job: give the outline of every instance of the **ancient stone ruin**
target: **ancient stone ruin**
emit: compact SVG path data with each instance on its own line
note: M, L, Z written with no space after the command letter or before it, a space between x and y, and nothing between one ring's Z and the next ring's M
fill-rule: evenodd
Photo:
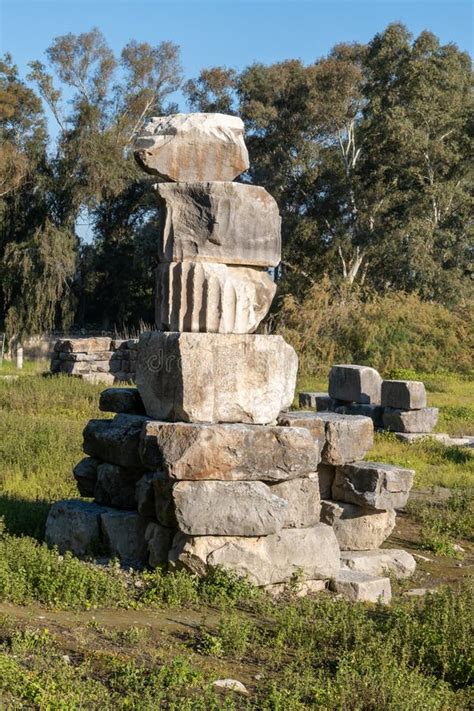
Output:
M388 571L403 577L414 572L414 559L405 551L379 549L394 527L396 510L405 506L415 473L408 469L362 460L373 443L373 419L334 412L290 412L296 382L297 355L281 336L253 333L269 309L276 288L267 270L280 261L280 220L276 203L263 188L231 181L249 166L241 119L215 114L179 115L153 119L135 144L138 163L164 181L155 186L162 219L157 241L160 265L157 271L156 314L158 330L141 335L136 351L136 388L107 388L100 396L100 409L114 417L89 421L84 431L84 458L73 470L80 495L95 501L66 500L53 504L47 522L47 541L80 556L117 556L124 565L180 567L201 576L218 565L276 593L296 581L302 593L329 587L351 599L390 600ZM362 382L352 385L355 402L362 396Z
M113 339L109 337L100 336L101 337L75 338L60 339L56 341L52 355L50 369L51 373L75 376L92 383L102 383L111 385L115 383L135 382L138 339Z
M375 369L367 366L353 365L334 365L330 371L328 393L317 393L303 392L299 393L299 403L301 407L308 407L320 412L331 411L339 414L367 416L371 418L376 428L394 432L398 438L404 441L413 441L431 433L438 422L438 408L427 407L427 398L424 384L420 381L400 380L383 380Z

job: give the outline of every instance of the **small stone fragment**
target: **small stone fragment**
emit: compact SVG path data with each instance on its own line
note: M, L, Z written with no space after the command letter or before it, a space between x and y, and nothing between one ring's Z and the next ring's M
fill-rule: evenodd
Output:
M341 552L341 566L351 570L376 576L380 576L391 574L398 578L404 578L409 577L415 572L416 566L416 562L413 555L401 549L377 549L364 551L357 550L353 551L346 550Z
M332 501L321 501L321 522L333 526L341 551L350 550L358 550L365 551L379 547L391 533L395 526L395 511L374 512L352 504Z
M237 680L231 679L220 679L213 682L214 687L221 689L227 690L231 690L237 693L248 696L249 694L248 690L243 683Z
M381 400L382 406L387 407L406 410L421 409L426 407L427 402L425 386L422 381L396 380L386 380L382 381Z
M413 482L415 471L389 464L361 461L336 467L336 475L332 489L332 498L338 501L342 501L377 510L389 510L402 508L406 505Z
M349 403L353 402L361 404L369 404L380 405L381 401L381 391L382 379L378 372L373 368L367 366L353 365L348 365L334 365L331 369L329 376L329 394L331 398Z
M360 601L376 603L380 602L384 604L389 604L391 600L391 590L390 579L386 577L376 577L355 571L342 569L338 576L330 581L330 589L339 594L347 600L355 602Z

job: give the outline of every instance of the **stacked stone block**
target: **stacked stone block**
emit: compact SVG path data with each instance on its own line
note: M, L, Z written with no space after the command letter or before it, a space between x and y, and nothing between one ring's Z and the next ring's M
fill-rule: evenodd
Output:
M102 392L99 407L115 417L89 421L84 431L84 458L73 471L81 494L94 499L94 503L67 501L52 506L47 525L47 541L82 555L96 551L117 556L124 564L180 567L202 576L217 565L276 591L298 577L307 590L319 589L332 579L334 587L341 586L340 540L350 540L352 548L376 548L388 533L392 520L378 521L401 497L411 481L379 464L367 474L361 461L373 442L373 421L366 416L350 417L336 413L286 413L293 399L297 368L296 352L280 337L253 333L269 310L275 287L266 270L280 261L280 220L275 202L262 188L231 182L248 164L241 121L234 117L200 114L154 119L137 142L136 158L142 167L166 181L155 186L161 213L161 228L157 237L160 265L157 271L156 311L158 330L141 335L137 349L136 390L115 388ZM387 583L357 570L350 588L352 596L374 598L377 592L388 601Z
M399 380L383 380L376 370L367 366L349 365L334 365L330 372L328 393L299 393L299 405L304 408L313 408L320 412L327 411L348 415L360 415L370 417L377 428L394 432L402 439L410 440L432 432L438 421L438 409L427 407L426 391L423 383L419 381Z
M55 344L50 367L50 371L55 374L65 374L78 377L90 382L97 383L111 384L121 382L133 382L135 379L138 339L113 339L109 337L91 337L89 338L71 338L58 340Z

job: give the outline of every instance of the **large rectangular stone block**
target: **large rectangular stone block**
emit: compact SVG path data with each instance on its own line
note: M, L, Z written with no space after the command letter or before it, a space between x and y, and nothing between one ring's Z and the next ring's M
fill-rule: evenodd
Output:
M134 469L122 467L117 465L103 462L97 467L97 479L94 490L94 497L96 502L103 505L116 507L120 509L132 510L137 508L137 502L135 492L136 485L143 475L143 471L139 469Z
M83 435L84 439L83 446L84 453L103 461L125 467L140 467L139 446L141 430L146 420L144 416L119 414L112 420L90 420L86 426Z
M125 388L114 387L108 388L101 392L99 402L99 409L106 412L111 412L121 414L133 414L140 415L144 414L144 407L138 392L137 388Z
M353 415L351 416L358 415L368 417L372 420L375 428L383 428L383 420L384 408L378 405L350 403L351 404L339 405L335 404L332 410L338 414Z
M241 183L228 182L188 183L162 183L155 186L161 212L158 260L164 262L190 261L266 267L277 266L281 258L281 222L277 204L271 195L262 187Z
M218 566L247 578L255 584L261 586L291 581L295 576L307 580L323 580L335 577L340 570L339 549L334 532L331 527L324 524L317 524L311 528L283 529L278 533L261 537L230 537L208 536L191 537L180 533L175 537L169 557L170 565L178 567L182 567L198 575L205 575L209 570Z
M321 502L321 522L333 526L341 551L348 550L368 550L377 548L386 540L393 530L395 525L395 511L374 511L352 504L327 500Z
M283 427L289 427L304 428L309 431L317 448L318 453L317 460L315 459L313 463L313 471L319 463L321 458L321 452L324 446L326 438L325 429L325 422L316 413L312 412L291 411L282 413L278 416L278 424Z
M389 464L374 462L366 462L362 461L336 467L336 475L332 489L332 498L336 500L359 505L365 507L380 510L389 510L401 508L406 505L411 487L412 487L415 471Z
M249 333L255 331L261 321L269 311L277 286L267 272L261 269L212 263L174 262L159 265L156 271L156 325L161 330L170 331L220 333Z
M264 536L278 532L283 526L288 506L285 500L275 495L269 487L261 482L183 481L174 484L172 493L179 530L189 535L210 536Z
M140 449L142 463L147 467L162 470L172 479L183 480L247 480L280 481L304 476L314 471L319 458L319 449L308 430L303 428L236 424L219 424L211 425L179 422L175 423L150 420L143 427Z
M102 514L107 512L107 509L96 504L88 503L75 499L70 500L63 500L56 502L51 506L46 523L45 538L47 545L56 546L62 554L68 550L80 557L97 553L101 544L101 533L100 518Z
M92 337L90 338L85 338L63 339L57 341L54 347L55 351L74 353L88 353L110 351L112 339L109 337Z
M279 336L221 334L167 333L155 331L141 334L136 379L138 389L148 415L159 420L211 423L218 422L239 422L255 424L268 424L275 421L280 411L290 406L294 393L298 361L295 351Z
M344 569L342 569L337 577L330 581L330 589L352 602L362 601L365 602L389 604L391 600L391 586L389 577L372 576L365 573Z
M334 365L331 369L329 376L329 394L331 398L348 402L353 402L363 404L369 404L380 405L381 401L381 391L382 379L378 372L373 368L366 366L343 364L345 365Z
M320 522L320 498L318 474L314 473L307 476L309 477L293 479L269 485L272 493L286 501L288 505L283 524L283 528L304 528L312 526Z
M426 408L427 403L425 385L420 381L398 380L385 380L382 382L381 397L381 406L407 410Z
M357 460L363 457L373 445L374 431L373 421L369 418L362 416L343 415L329 412L321 412L314 415L323 421L325 428L325 443L323 447L321 458L323 463L333 465L338 465Z
M432 431L437 424L439 412L437 408L426 408L415 410L406 410L386 408L383 415L383 420L385 428L394 432L417 433L428 433Z
M178 113L150 119L134 142L134 153L137 163L147 172L160 177L166 181L183 182L232 181L249 167L248 153L244 141L244 125L240 117L215 113L196 113L186 114Z

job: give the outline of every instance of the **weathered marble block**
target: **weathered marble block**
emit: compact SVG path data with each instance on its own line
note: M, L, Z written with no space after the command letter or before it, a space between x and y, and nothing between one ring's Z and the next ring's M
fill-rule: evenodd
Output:
M119 414L111 420L90 420L84 430L83 450L86 454L104 461L124 467L140 467L139 446L141 430L146 420L143 416Z
M336 500L378 510L391 510L401 508L406 505L415 474L413 470L383 463L361 461L336 467L336 475L332 489L332 498Z
M276 289L276 284L265 270L260 269L212 263L174 262L159 265L156 271L156 325L161 330L170 331L243 334L255 331L261 321L269 311Z
M282 529L279 533L261 537L230 537L208 536L191 537L180 533L176 535L169 557L170 565L177 567L182 567L198 575L205 575L209 570L218 566L247 578L255 584L261 586L290 581L295 575L308 580L323 580L335 577L340 570L339 548L333 529L325 524L318 524L310 528Z
M330 581L329 588L351 602L361 601L375 603L380 602L384 604L389 604L391 600L391 586L389 577L374 576L360 572L346 569L342 569L337 577Z
M89 338L79 338L58 340L54 347L55 351L71 353L80 353L89 354L93 352L102 352L109 351L111 346L111 338L107 337L93 337Z
M134 155L139 165L146 171L167 181L185 182L230 181L249 168L248 154L244 141L244 125L239 117L215 113L194 113L192 114L176 114L153 118L147 123L134 144Z
M196 536L265 536L276 533L283 527L288 506L285 500L275 495L269 487L261 482L253 481L226 482L218 481L184 481L174 483L172 493L179 530L186 534Z
M349 403L353 402L361 404L369 404L380 405L381 399L381 391L382 379L378 372L373 368L367 366L353 365L334 365L331 369L329 376L329 394L331 398L344 401Z
M326 500L321 502L321 522L333 526L341 551L350 550L367 550L378 548L392 532L395 526L395 511L375 511L362 508L353 504Z
M374 549L376 550L358 551L341 551L341 567L375 576L392 574L397 578L404 578L409 577L415 572L416 566L416 562L413 556L405 550L397 549Z
M321 457L323 464L338 465L357 460L363 457L373 445L374 427L371 419L363 416L342 415L329 412L320 412L314 415L324 421L325 431L325 442Z
M381 396L381 404L385 407L408 410L426 408L427 400L425 387L422 381L396 380L384 380L382 383Z
M155 331L142 334L140 340L136 382L148 415L159 420L202 422L239 422L255 424L266 424L274 422L282 409L288 408L293 399L298 361L295 351L279 336L218 334L164 333Z
M140 449L141 460L145 466L166 472L169 478L179 480L246 480L279 481L305 476L315 470L315 462L319 461L319 448L308 431L304 428L234 424L218 424L212 425L178 422L174 423L150 420L143 427Z
M278 418L278 424L283 427L290 427L303 428L308 430L313 438L318 451L317 461L316 458L313 463L313 470L319 464L321 457L321 452L325 444L326 439L325 428L325 422L316 413L312 412L291 411L281 413Z
M320 522L320 508L321 508L318 473L311 473L307 477L288 480L270 485L271 493L286 501L288 505L283 523L283 528L304 528L312 526Z
M57 546L61 553L69 551L80 557L96 553L100 546L101 534L100 518L102 514L108 512L106 508L90 503L83 502L77 499L56 501L51 507L46 521L45 538L48 545Z
M394 432L417 433L428 433L432 431L437 424L439 411L438 408L426 408L415 410L406 410L386 408L383 415L383 420L385 428Z
M262 187L247 184L230 182L188 183L158 183L155 188L161 210L158 257L159 262L195 261L261 267L277 266L281 259L281 221L277 204L271 195Z

